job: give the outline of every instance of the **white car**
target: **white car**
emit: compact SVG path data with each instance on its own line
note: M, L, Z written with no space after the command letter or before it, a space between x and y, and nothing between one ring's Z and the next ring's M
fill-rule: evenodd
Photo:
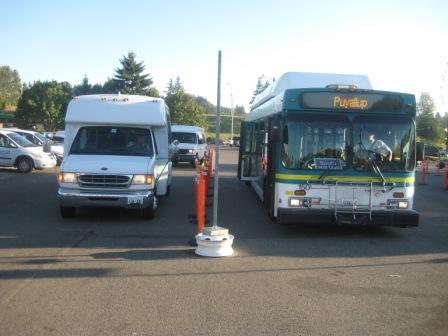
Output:
M1 130L14 132L22 136L32 143L37 146L43 146L45 152L52 152L56 157L58 165L62 162L63 156L63 131L59 131L55 133L52 140L47 139L44 135L38 132L29 130L25 130L16 128L5 128ZM62 141L58 141L56 140L62 137ZM58 135L58 137L55 136Z
M37 146L22 136L12 131L0 130L0 166L15 167L22 173L28 173L34 169L50 168L56 166L56 159L53 154L44 152L42 146Z

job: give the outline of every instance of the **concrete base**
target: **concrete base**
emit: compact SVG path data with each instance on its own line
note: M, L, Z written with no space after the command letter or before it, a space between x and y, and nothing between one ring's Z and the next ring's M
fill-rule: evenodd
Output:
M197 247L195 253L202 256L211 257L222 257L229 256L233 255L233 251L232 247L234 236L229 234L223 235L216 235L212 236L201 233L196 236Z

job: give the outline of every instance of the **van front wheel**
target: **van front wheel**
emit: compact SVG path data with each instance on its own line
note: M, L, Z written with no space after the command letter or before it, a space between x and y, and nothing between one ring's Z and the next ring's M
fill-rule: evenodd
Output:
M73 207L60 206L60 211L61 217L65 219L68 218L73 218L75 214L76 209L77 208Z
M22 159L21 157L17 163L17 168L19 172L24 173L29 173L33 168L33 164L31 160L32 159L26 158L28 157L23 157Z
M155 212L154 205L152 202L149 206L140 210L141 212L141 217L144 219L149 220L154 218L155 216Z

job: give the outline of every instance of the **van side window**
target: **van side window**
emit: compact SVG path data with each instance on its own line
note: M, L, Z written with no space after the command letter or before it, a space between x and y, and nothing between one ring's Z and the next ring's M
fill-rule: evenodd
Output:
M204 138L203 134L199 133L198 134L198 144L204 144Z
M7 147L9 146L9 142L7 138L3 135L0 135L0 147Z

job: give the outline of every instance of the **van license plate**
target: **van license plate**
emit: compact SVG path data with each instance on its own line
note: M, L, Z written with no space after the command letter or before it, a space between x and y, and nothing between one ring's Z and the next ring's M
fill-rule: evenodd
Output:
M129 196L128 199L128 205L130 205L137 204L135 205L143 204L143 196Z

